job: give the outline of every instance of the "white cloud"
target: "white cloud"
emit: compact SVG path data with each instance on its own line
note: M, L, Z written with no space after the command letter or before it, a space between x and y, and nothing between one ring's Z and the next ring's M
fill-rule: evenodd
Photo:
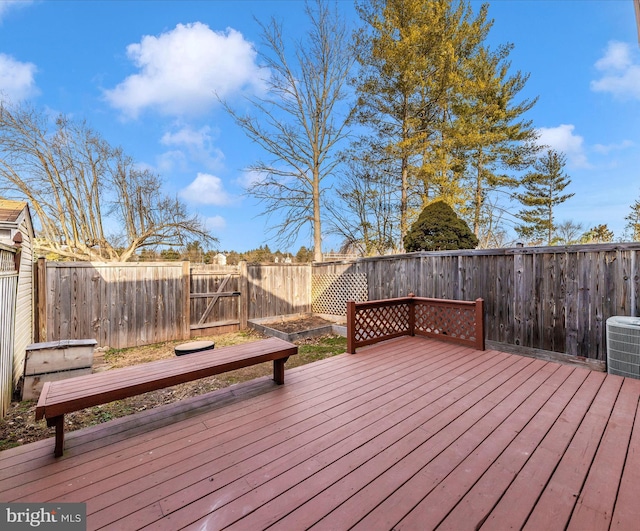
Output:
M105 91L105 95L110 104L129 117L137 117L142 110L149 108L154 109L164 114L178 116L204 112L216 103L216 94L223 98L244 90L263 92L267 71L256 64L257 54L252 44L244 39L242 34L230 28L223 32L212 31L207 25L198 22L190 24L178 24L175 29L157 36L144 36L140 42L127 46L127 55L140 71L128 77L113 89Z
M6 13L7 13L11 10L25 7L33 3L33 0L0 0L0 22L3 18Z
M160 173L167 174L176 170L183 172L189 172L189 161L185 153L179 150L171 150L163 153L157 157L157 168Z
M618 144L610 144L606 145L600 144L594 144L593 149L598 153L606 155L612 152L624 150L629 148L634 147L635 143L629 140L625 140Z
M218 216L207 217L205 220L205 225L207 229L211 231L220 230L226 228L226 221L223 217L218 215Z
M595 68L602 73L602 77L591 82L591 89L597 92L607 92L621 98L640 99L640 59L637 52L632 52L631 46L626 43L611 41L609 42L604 56L595 63Z
M31 63L24 63L17 61L8 55L0 53L0 94L7 97L11 100L16 101L24 100L38 93L35 83L35 74L37 70L36 66Z
M602 71L613 70L623 70L632 64L629 46L625 43L614 41L610 41L604 56L595 63L595 68Z
M188 126L187 126L180 129L174 133L168 132L163 135L161 142L163 145L172 146L192 146L203 149L210 139L210 127L206 126L198 130L195 130Z
M537 130L539 134L538 143L549 147L566 155L569 163L573 166L587 168L589 165L584 149L584 137L574 134L575 126L570 124L561 124L560 126L549 128L540 128Z
M224 184L220 178L209 174L202 173L198 173L194 181L181 191L180 195L187 200L196 203L221 206L230 204L232 200L231 196L224 190Z
M244 171L238 179L238 184L246 189L250 188L252 185L264 181L266 178L266 174L260 172L254 171Z
M165 161L179 161L183 166L188 161L195 162L208 169L213 170L220 167L224 159L224 154L220 149L214 146L214 140L210 127L206 126L196 130L189 126L185 126L173 132L166 132L161 138L160 143L168 147L175 148L162 156Z

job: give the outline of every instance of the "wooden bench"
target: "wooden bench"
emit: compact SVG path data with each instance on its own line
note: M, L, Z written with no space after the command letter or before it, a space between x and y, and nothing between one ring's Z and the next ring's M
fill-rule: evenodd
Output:
M269 361L274 363L274 379L277 384L284 384L284 365L290 355L297 354L298 349L296 345L277 338L271 338L254 342L203 351L173 358L56 381L46 382L39 398L36 409L36 420L45 418L48 426L56 428L54 456L58 457L63 454L64 444L64 414L198 379Z

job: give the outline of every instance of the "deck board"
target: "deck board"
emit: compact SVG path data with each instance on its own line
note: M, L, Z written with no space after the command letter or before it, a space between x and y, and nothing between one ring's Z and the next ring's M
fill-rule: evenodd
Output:
M475 512L474 519L483 523L482 529L517 529L522 526L553 472L558 462L565 451L570 437L576 430L605 377L602 373L578 371L573 373L577 377L584 377L582 384L544 437L530 454L518 456L525 462L517 462L510 456L497 460L490 470L491 475L487 474L481 478L476 486L463 498L463 503L473 504ZM461 515L457 509L443 524L443 528L460 519ZM494 483L499 481L494 474L502 478L505 483L494 488ZM469 510L461 508L460 512Z
M426 442L420 452L415 452L406 459L403 467L407 475L412 476L388 497L390 508L381 503L361 521L356 528L365 529L379 521L384 521L386 525L393 527L418 506L423 498L434 490L441 481L477 447L478 443L490 435L504 420L512 409L511 405L506 405L506 398L514 405L519 405L533 389L537 388L546 374L541 369L546 366L542 363L533 360L515 374L503 370L491 379L500 385L484 396L475 396L488 390L487 384L478 389L478 393L467 395L472 400L461 400L442 412L443 420L448 422L451 416L459 415L447 426L434 425L434 436ZM393 481L388 481L388 487L393 487ZM396 471L393 470L390 480L395 476ZM525 365L521 360L517 365Z
M574 367L490 350L482 352L429 339L403 337L287 371L284 387L263 378L68 434L67 450L62 458L51 457L52 439L0 452L0 501L86 502L89 529L307 529L609 529L631 529L640 517L636 493L640 474L640 427L637 422L640 382Z
M536 504L533 508L524 528L532 531L542 529L546 526L555 526L566 527L575 508L575 504L590 468L611 414L616 399L624 380L609 377L604 382L585 417L573 436L567 450L563 455L554 473Z
M569 523L569 529L585 529L589 527L596 529L608 529L616 500L618 487L624 466L634 420L638 404L638 391L634 380L625 380L621 389L595 457L577 501L577 506Z

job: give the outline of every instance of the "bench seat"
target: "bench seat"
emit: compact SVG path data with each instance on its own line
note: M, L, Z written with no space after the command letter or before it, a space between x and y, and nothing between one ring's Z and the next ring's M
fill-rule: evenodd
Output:
M284 364L290 355L296 354L298 349L296 345L278 338L269 338L263 340L193 353L184 356L168 359L61 380L45 383L36 407L36 420L46 418L48 426L56 426L56 440L54 456L62 456L64 444L64 414L99 405L175 385L270 361L274 362L274 380L279 384L284 384Z

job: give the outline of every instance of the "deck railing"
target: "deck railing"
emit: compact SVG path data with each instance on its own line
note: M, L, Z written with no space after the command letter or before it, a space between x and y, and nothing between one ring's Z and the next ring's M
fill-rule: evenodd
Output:
M470 346L479 350L484 350L484 300L464 301L424 298L415 297L411 294L407 297L364 302L347 301L347 352L355 353L355 348L404 335L420 335Z

